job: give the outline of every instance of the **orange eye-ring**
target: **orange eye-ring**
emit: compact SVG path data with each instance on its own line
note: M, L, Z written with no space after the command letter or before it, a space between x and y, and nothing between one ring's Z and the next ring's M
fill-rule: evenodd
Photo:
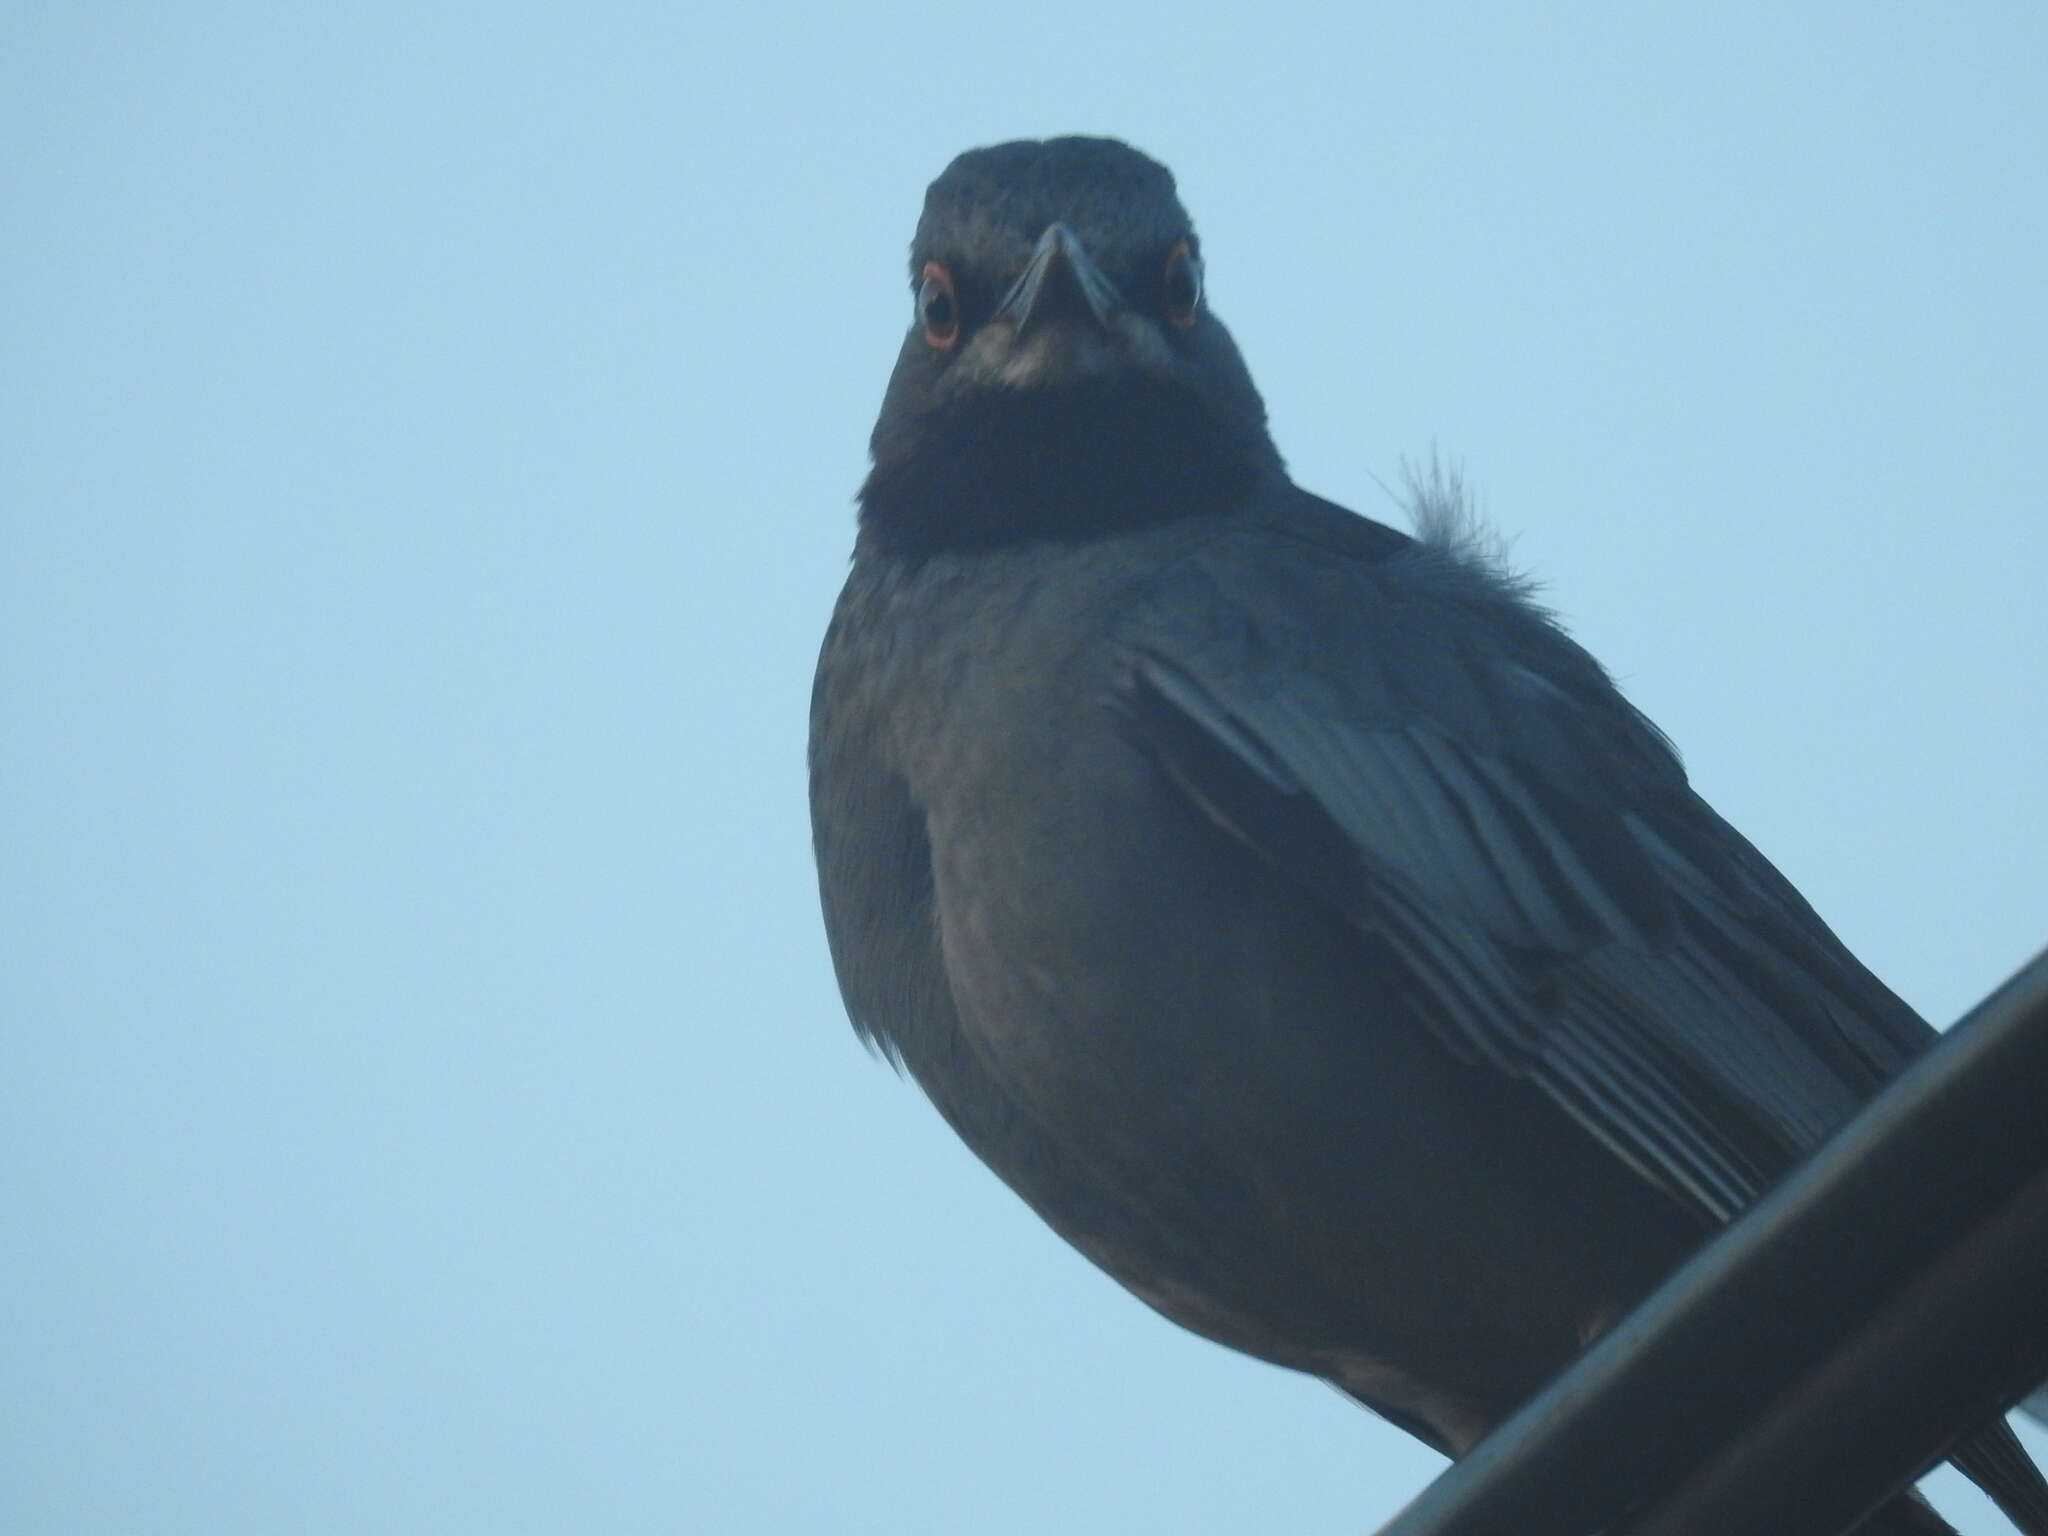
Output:
M1199 260L1193 253L1187 240L1176 242L1167 257L1163 276L1166 319L1176 327L1187 328L1194 323L1202 299L1202 274Z
M958 301L950 272L942 262L930 261L923 268L916 301L917 313L926 340L934 348L942 351L950 349L959 339L961 325Z

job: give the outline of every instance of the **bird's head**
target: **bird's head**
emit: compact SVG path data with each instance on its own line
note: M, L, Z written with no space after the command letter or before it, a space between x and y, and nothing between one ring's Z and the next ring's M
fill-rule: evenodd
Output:
M1118 141L1071 137L1006 144L962 153L930 186L911 250L912 318L872 440L875 469L863 491L864 518L887 534L930 547L976 547L1048 537L1082 537L1217 510L1278 463L1265 429L1263 405L1228 332L1207 308L1200 243L1166 168Z

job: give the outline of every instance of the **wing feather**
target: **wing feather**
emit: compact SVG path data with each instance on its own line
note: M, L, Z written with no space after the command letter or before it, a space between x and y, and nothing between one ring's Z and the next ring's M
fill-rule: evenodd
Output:
M1455 1051L1531 1082L1644 1177L1711 1222L1737 1212L1933 1038L1931 1030L1854 960L1776 871L1691 791L1673 752L1589 658L1511 586L1419 545L1363 561L1298 538L1217 554L1132 621L1130 683L1123 704L1138 736L1197 803L1251 852L1307 886L1398 957L1408 977L1406 1004Z

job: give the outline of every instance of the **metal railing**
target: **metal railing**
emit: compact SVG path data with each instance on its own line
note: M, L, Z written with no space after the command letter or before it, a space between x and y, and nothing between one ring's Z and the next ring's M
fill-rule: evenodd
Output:
M1620 1325L1385 1527L1381 1536L1764 1536L1842 1531L1940 1460L1951 1444L2048 1379L2048 953L2040 955L1968 1015L1770 1195L1714 1239Z

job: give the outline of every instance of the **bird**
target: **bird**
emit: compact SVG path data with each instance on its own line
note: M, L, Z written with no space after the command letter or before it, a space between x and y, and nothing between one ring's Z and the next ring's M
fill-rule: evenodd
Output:
M849 573L826 630L811 696L809 767L814 850L831 959L854 1030L912 1077L963 1141L1062 1237L1148 1305L1201 1336L1325 1380L1446 1455L1462 1456L1933 1042L1936 1033L1847 950L1784 877L1692 789L1675 750L1500 558L1451 472L1414 477L1412 534L1338 506L1291 481L1245 360L1208 300L1203 248L1167 167L1117 139L1058 137L967 150L930 183L909 252L911 317L873 430ZM2000 1420L1951 1453L2029 1536L2048 1536L2048 1487ZM1866 1521L1870 1533L1950 1529L1911 1493Z

